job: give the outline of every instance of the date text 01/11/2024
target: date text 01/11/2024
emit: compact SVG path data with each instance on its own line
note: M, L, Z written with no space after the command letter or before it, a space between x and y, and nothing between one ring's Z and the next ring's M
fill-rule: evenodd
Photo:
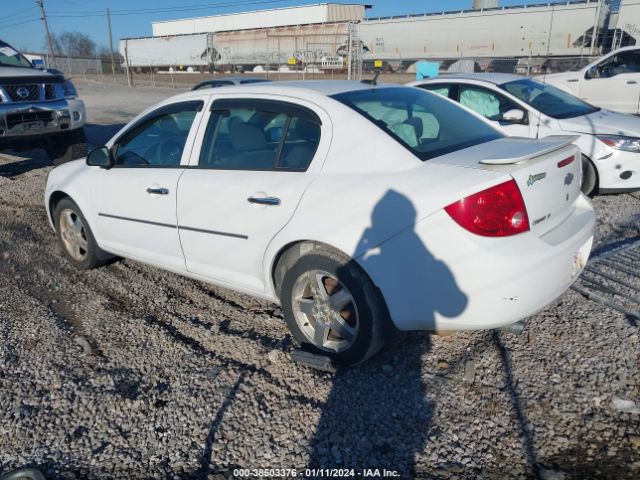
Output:
M300 469L271 468L267 469L234 469L232 473L235 478L310 478L397 478L401 475L395 470L380 469L376 468L352 469L320 468L312 468Z

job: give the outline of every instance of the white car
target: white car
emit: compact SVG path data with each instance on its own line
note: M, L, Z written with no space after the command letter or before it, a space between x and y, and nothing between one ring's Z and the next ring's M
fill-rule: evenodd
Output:
M510 74L490 73L472 74L446 75L441 77L414 82L410 84L445 96L482 115L511 136L538 138L559 135L576 135L575 144L581 149L583 169L582 187L585 194L628 192L640 189L640 118L593 107L574 96L550 85L546 85L535 79Z
M618 49L613 51L578 71L550 74L538 77L538 79L567 91L593 105L615 111L632 114L640 114L640 47L634 46Z
M141 114L84 161L69 162L52 170L46 184L45 206L69 262L82 269L98 266L111 255L126 257L200 280L280 303L292 334L302 345L349 365L373 356L397 331L486 329L508 325L536 313L563 293L581 272L591 249L595 212L579 188L579 152L568 137L538 141L507 138L484 119L439 96L415 88L355 82L280 82L199 90L175 96Z

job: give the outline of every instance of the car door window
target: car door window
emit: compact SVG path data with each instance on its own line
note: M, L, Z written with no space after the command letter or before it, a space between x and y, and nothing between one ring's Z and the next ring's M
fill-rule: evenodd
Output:
M442 84L439 83L435 84L431 84L421 85L420 88L440 95L445 97L450 98L452 88L451 84Z
M259 105L253 106L249 105L236 108L213 109L201 151L199 162L199 167L232 170L268 170L281 169L303 171L307 169L312 160L320 140L320 124L312 117L297 114L284 107L279 112L277 107L266 110Z
M311 162L319 145L320 135L320 126L316 123L297 117L290 117L278 164L278 168L282 168L296 170L306 170Z
M187 102L163 107L144 118L114 144L115 165L126 167L172 167L179 166L188 135L198 110L202 107L202 102Z
M640 51L634 50L618 53L608 58L597 66L593 75L597 78L610 78L620 74L633 73L640 73Z
M496 92L479 87L468 85L460 85L459 90L459 103L469 108L490 120L495 121L502 121L503 115L508 111L514 109L521 109L521 107L514 102Z

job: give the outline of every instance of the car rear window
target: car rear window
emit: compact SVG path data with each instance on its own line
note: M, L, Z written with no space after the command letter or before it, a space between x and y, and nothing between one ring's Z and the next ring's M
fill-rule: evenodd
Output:
M438 95L420 89L408 87L404 88L386 87L352 91L334 95L333 98L350 107L371 121L413 153L423 161L442 155L501 138L505 136L490 125L448 100Z

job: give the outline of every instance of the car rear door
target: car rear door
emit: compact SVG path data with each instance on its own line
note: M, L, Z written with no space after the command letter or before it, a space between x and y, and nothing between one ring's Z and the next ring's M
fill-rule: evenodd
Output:
M180 239L184 252L188 271L234 287L256 292L264 292L263 257L269 243L291 218L304 192L321 166L327 154L331 139L330 120L324 111L312 105L278 100L241 98L214 99L206 126L196 143L189 168L180 179L178 187L178 214Z

